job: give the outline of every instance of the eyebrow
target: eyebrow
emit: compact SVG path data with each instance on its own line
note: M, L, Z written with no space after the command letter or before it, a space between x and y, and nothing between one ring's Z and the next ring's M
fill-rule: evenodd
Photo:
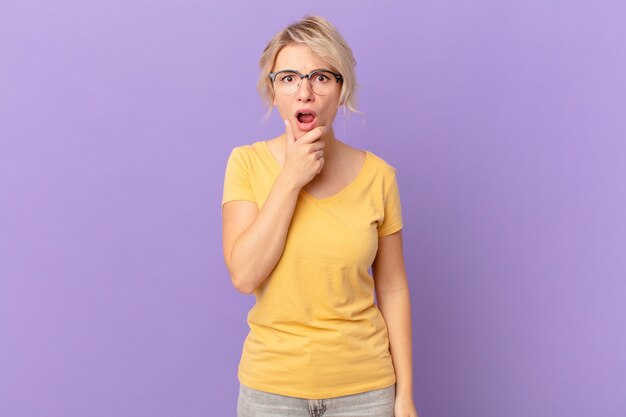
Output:
M336 72L336 71L326 68L316 68L318 69L311 70L309 73L309 74L317 71L323 71ZM275 71L274 72L290 71L299 73L303 75L305 75L301 72L293 69L284 69Z

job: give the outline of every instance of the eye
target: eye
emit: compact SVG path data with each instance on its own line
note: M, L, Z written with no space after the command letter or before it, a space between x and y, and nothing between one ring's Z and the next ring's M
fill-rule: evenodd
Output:
M330 79L326 74L322 73L317 73L319 74L315 74L315 79L317 82L324 83L325 83L331 80Z
M289 84L294 83L296 80L296 78L294 74L281 74L280 78L279 76L279 81L282 83Z

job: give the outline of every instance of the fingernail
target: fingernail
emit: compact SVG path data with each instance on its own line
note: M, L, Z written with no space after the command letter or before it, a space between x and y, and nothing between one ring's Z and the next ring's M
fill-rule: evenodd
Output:
M286 119L284 119L285 126L286 125L288 124L288 120Z

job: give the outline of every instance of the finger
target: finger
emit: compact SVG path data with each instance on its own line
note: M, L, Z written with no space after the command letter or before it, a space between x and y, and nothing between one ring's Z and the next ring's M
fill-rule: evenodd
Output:
M320 151L318 150L323 150L325 146L325 141L320 140L315 142L311 145L311 152Z
M299 139L301 141L304 143L310 143L314 142L319 139L328 131L328 127L324 126L319 126L308 132Z
M285 122L286 130L286 135L287 143L293 143L296 141L291 124L291 122L287 119L285 119L284 122Z

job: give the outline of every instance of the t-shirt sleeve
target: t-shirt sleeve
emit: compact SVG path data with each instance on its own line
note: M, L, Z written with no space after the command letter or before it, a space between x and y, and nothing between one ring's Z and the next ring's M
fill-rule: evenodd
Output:
M383 221L378 228L378 236L380 237L388 235L398 231L403 227L402 213L400 197L395 168L393 168L391 175L389 175L388 183L385 188L383 197L384 203L384 217Z
M250 173L249 165L244 151L241 147L235 147L232 151L228 159L225 173L223 190L222 207L227 201L242 200L257 202L251 186Z

